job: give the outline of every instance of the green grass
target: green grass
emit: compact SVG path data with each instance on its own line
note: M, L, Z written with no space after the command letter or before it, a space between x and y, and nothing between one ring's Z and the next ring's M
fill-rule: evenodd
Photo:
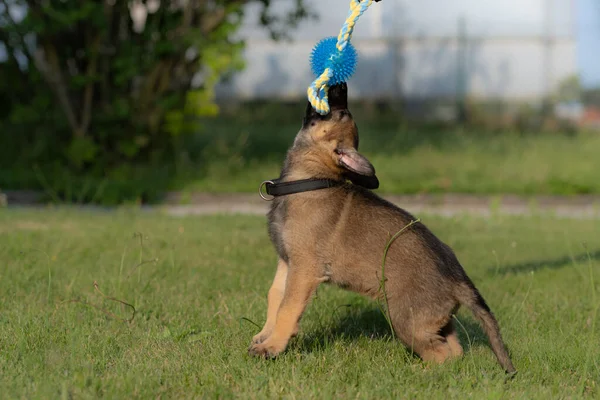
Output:
M407 125L397 116L389 113L373 114L355 106L354 112L361 136L360 150L373 162L382 183L380 192L390 194L439 193L513 194L525 195L546 194L553 195L600 194L600 132L563 133L502 131ZM219 118L205 121L197 134L184 137L180 145L182 152L173 164L131 165L102 171L99 177L77 176L54 165L32 167L30 162L20 165L15 163L0 169L0 189L42 189L51 200L65 200L69 202L97 202L107 204L142 201L156 202L165 191L256 192L260 181L278 176L286 152L299 128L303 107L299 105L286 108L267 106L225 111Z
M562 195L600 193L600 136L599 132L551 133L504 131L484 131L474 128L466 129L404 125L399 118L389 115L379 118L359 110L354 113L360 134L360 149L373 163L381 182L381 192L390 194L437 193L519 194L523 195L546 194ZM206 157L206 170L179 184L186 190L229 192L255 192L258 176L265 179L278 176L285 153L299 128L300 115L290 113L267 113L268 108L259 112L234 114L214 120L207 126L204 134L191 141L190 148L210 147L213 158Z
M242 317L261 324L265 319L267 291L274 273L276 258L267 237L264 217L222 216L176 218L130 210L102 213L52 209L40 211L0 210L0 392L3 398L245 398L512 398L516 399L600 397L600 322L597 315L600 304L600 229L597 221L579 221L546 217L438 218L419 215L456 253L496 314L519 374L507 384L483 334L468 312L460 312L458 317L466 329L460 333L466 352L464 358L441 366L427 366L394 340L376 303L333 287L322 286L303 318L300 334L279 359L272 361L249 358L245 351L258 328ZM113 296L133 305L137 311L131 324L102 313L102 309L124 319L131 318L131 309L106 299L94 289L94 281L105 296Z
M600 138L600 134L581 134L576 138L560 135L525 136L509 132L499 135L480 135L475 132L447 131L441 143L432 143L429 139L422 143L405 146L400 142L419 135L428 136L432 133L406 130L383 132L366 128L362 130L363 137L369 134L373 135L370 141L377 141L377 136L392 135L391 144L384 139L377 143L363 143L361 150L372 162L382 183L380 192L392 194L441 193L509 194L529 195L544 194L553 195L600 194ZM231 157L237 159L238 164L227 159L215 160L208 165L206 174L200 174L179 184L180 190L220 192L255 192L260 179L268 179L278 176L284 156L283 151L278 153L278 158L268 157L262 161L249 155ZM280 132L269 130L270 136L275 136Z

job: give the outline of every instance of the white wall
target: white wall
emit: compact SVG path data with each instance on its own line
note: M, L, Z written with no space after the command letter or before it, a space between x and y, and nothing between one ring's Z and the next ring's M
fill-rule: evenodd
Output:
M458 32L458 19L465 16L469 40L466 53L468 77L467 86L470 95L486 98L495 97L510 99L536 99L557 85L561 80L577 71L574 31L574 2L570 0L384 0L371 6L358 22L352 41L359 53L359 61L356 73L349 81L351 97L381 98L454 96L457 90ZM248 99L270 97L296 99L305 96L306 89L313 79L307 59L314 44L323 37L337 35L348 11L349 0L309 0L308 2L320 15L319 21L304 22L293 34L294 41L290 43L273 43L256 21L256 7L249 7L245 25L239 34L247 40L246 59L248 68L228 83L220 85L218 93L223 97L234 96ZM291 6L292 0L277 0L277 8L282 11ZM546 41L548 37L554 38L551 45Z

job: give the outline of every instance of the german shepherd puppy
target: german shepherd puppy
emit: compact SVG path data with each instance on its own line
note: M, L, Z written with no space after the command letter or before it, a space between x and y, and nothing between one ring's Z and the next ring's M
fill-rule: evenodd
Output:
M451 248L441 241L424 225L407 212L382 199L369 190L379 185L373 165L357 151L359 141L357 127L347 107L347 86L343 84L330 87L329 96L331 111L327 116L318 115L308 103L302 126L286 158L280 178L283 183L313 178L337 181L339 186L275 197L268 215L270 236L279 257L276 274L268 295L267 319L263 329L254 337L248 353L258 356L274 357L284 351L291 337L297 333L299 320L319 283L327 282L385 302L396 336L424 360L441 363L450 358L461 356L463 352L451 317L462 304L470 309L483 326L500 365L510 374L515 371L500 334L498 323L481 295L467 275ZM383 252L392 235L406 228L390 246L385 263L385 277L381 276ZM385 291L381 291L382 279L385 279Z

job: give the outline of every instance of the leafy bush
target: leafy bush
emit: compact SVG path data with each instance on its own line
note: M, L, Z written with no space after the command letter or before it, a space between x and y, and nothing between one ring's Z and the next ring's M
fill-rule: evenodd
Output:
M271 0L194 0L182 1L136 0L74 1L52 0L0 0L0 47L5 47L7 58L0 66L0 126L3 147L0 151L0 169L5 171L16 166L39 166L38 175L49 175L47 185L57 188L58 197L64 197L63 181L64 170L75 177L100 178L117 174L126 182L128 175L122 171L134 170L136 165L162 164L175 161L179 155L182 135L197 131L199 118L215 115L218 111L214 101L214 88L219 79L243 67L242 52L244 41L234 37L242 21L244 6L254 2L262 7L261 22L275 39L281 37L283 30L309 15L301 0L282 16L271 14ZM0 186L6 183L0 175Z

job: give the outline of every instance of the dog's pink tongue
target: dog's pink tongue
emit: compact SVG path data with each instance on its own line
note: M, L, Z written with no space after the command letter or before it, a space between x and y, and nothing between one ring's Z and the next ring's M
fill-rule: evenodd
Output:
M344 165L350 170L362 174L367 173L371 171L372 167L366 159L353 150L345 150L340 152L340 162Z

